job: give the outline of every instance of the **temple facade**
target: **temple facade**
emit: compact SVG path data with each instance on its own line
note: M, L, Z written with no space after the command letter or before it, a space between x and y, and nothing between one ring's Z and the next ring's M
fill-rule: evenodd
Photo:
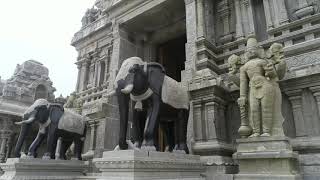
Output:
M101 157L103 151L113 149L117 144L119 128L118 107L114 96L108 96L114 90L113 83L123 60L129 57L136 56L141 57L144 61L161 63L165 68L168 75L174 79L187 84L191 99L191 109L188 127L188 143L193 154L201 155L201 159L206 168L206 175L208 179L230 178L239 171L237 162L232 159L232 154L237 150L235 140L240 137L237 131L240 125L240 116L237 100L239 96L239 90L233 83L228 80L228 57L233 54L243 56L247 38L255 36L261 46L266 49L273 43L277 42L284 45L285 55L288 68L285 78L279 82L283 96L282 113L285 119L283 126L285 133L289 138L294 151L298 151L301 173L305 179L312 178L319 176L320 166L320 32L320 0L314 0L194 0L96 0L94 8L88 9L82 20L82 27L73 37L72 44L78 52L76 63L78 70L76 93L82 104L82 114L88 116L89 129L87 135L83 157L89 159Z
M52 102L55 100L54 94L55 89L52 82L49 77L49 72L47 68L42 64L34 60L28 60L21 64L16 66L13 76L5 81L0 79L0 163L4 163L8 157L13 157L13 149L17 140L20 130L20 126L14 124L14 122L20 122L26 109L36 100L40 98L47 99ZM38 131L39 126L34 125L32 132L29 133L23 150L25 150L32 142ZM43 148L40 148L40 151L43 152Z

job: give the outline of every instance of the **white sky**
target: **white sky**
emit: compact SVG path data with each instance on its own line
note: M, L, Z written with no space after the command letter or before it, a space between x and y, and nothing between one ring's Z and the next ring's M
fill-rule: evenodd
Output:
M72 37L81 27L81 19L87 9L93 6L95 0L0 0L0 75L3 79L7 79L11 77L17 64L21 64L25 61L31 59L37 60L49 68L49 76L53 82L53 86L58 90L55 93L56 97L61 94L65 97L75 90L77 75L77 69L75 64L77 56L75 48L70 45Z

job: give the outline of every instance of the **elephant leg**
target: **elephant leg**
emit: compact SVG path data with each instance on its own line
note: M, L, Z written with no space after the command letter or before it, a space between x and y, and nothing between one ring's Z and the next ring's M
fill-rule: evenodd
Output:
M38 133L36 138L30 146L28 152L28 156L30 156L36 158L37 156L37 149L38 149L45 138L46 136L46 134L39 132Z
M50 126L49 131L48 129L47 145L47 149L46 153L44 153L43 159L54 159L55 157L55 150L58 138L57 133L56 134L57 127L55 126Z
M80 137L77 137L77 139L76 137L74 141L75 145L75 153L76 157L78 160L82 160L81 153L82 155L82 150L83 142Z
M179 139L180 139L179 148L180 150L184 150L185 152L185 153L189 154L189 150L186 141L187 143L187 132L188 124L189 114L189 110L185 110L185 109L181 111L181 116L179 120L181 123L181 133Z
M180 110L178 114L178 118L177 118L175 123L176 139L176 144L174 150L177 151L183 151L188 154L189 152L189 150L186 143L187 130L189 111L187 110Z
M128 149L128 145L126 141L127 129L128 123L128 119L129 101L129 96L124 94L119 91L121 90L117 90L117 97L119 106L120 118L120 123L119 140L119 145L120 149Z
M158 116L160 108L160 97L157 95L153 95L152 98L152 104L149 108L148 111L148 116L147 121L145 126L144 135L144 146L151 147L152 150L155 150L154 144L155 146L154 139L155 131L159 124L159 120Z
M72 142L73 141L70 141L62 140L60 151L59 154L60 152L60 158L65 160L67 159L66 154L67 151L70 146L71 146Z
M133 131L133 135L134 145L138 148L142 147L141 146L142 141L143 139L141 131L141 128L142 112L137 112L139 111L134 110L134 104L136 103L132 103L132 119Z
M174 132L174 128L172 122L168 122L167 124L166 122L165 130L166 134L165 134L167 143L166 147L166 151L168 152L172 152L173 149L175 144Z

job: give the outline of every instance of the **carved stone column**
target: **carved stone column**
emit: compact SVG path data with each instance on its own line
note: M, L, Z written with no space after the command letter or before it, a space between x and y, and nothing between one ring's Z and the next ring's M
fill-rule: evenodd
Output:
M304 117L303 119L302 102L302 91L301 89L299 90L294 90L285 92L289 97L289 99L292 105L293 111L294 120L296 129L296 136L298 137L307 136L307 130L305 124Z
M236 39L239 39L244 38L243 22L242 17L241 7L240 4L241 0L235 0L235 4L236 20Z
M228 43L228 42L232 41L232 35L230 33L230 6L227 0L221 0L218 4L218 13L221 20L223 27L223 33L221 39L220 37L220 42L224 44L224 43Z
M263 0L263 2L265 14L267 27L268 29L273 27L273 23L271 15L271 13L270 0Z
M0 122L2 126L0 130L0 143L1 141L0 148L0 163L3 162L5 162L8 157L11 150L12 142L11 138L13 131L11 130L12 122L9 121L12 120L7 117L0 117L0 121L2 121L2 123Z
M81 76L80 86L79 91L83 91L86 90L88 81L88 65L89 65L87 60L85 58L82 63Z
M242 4L243 14L244 20L245 18L247 22L246 25L248 29L247 28L248 33L247 31L247 36L250 36L255 34L254 22L253 15L252 4L250 0L242 0Z
M275 15L274 16L275 20L275 24L278 26L284 24L284 23L288 23L289 19L288 18L288 14L286 9L284 0L273 0L273 6Z
M225 179L230 178L228 174L236 171L236 167L232 160L231 156L235 149L229 140L229 131L227 125L227 120L225 116L226 102L227 97L224 89L220 87L220 81L212 77L202 79L202 78L192 80L189 85L189 89L193 106L192 104L193 109L191 110L193 119L188 123L192 123L193 127L188 129L189 133L194 134L194 139L190 138L192 142L194 140L191 145L193 154L203 155L202 161L206 166L207 179Z
M77 63L78 74L77 78L76 91L79 92L80 90L81 77L82 69L82 64L77 62L76 65Z
M94 85L94 80L95 74L94 76L95 70L95 63L93 60L90 62L89 71L89 78L87 86L88 89L92 88Z

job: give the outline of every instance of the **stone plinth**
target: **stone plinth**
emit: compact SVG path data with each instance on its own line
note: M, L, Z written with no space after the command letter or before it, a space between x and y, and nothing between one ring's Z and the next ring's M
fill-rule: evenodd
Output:
M69 180L77 178L75 177L83 176L83 172L87 167L84 161L72 160L53 160L33 159L29 159L9 158L6 163L0 163L0 168L5 172L0 178L0 180L36 180L34 179L41 180L56 180L60 179Z
M140 151L130 150L125 150L121 151L108 151L103 153L103 158L94 159L95 166L102 172L100 180L148 180L152 179L163 180L204 180L201 176L205 169L200 160L200 156L194 155L179 154L175 153L155 152Z
M287 138L283 137L259 137L255 138L241 139L237 140L238 145L237 152L233 154L233 158L238 161L239 165L239 174L235 175L235 180L246 180L253 179L257 180L261 179L266 180L300 180L298 158L298 154L292 151L292 148Z

